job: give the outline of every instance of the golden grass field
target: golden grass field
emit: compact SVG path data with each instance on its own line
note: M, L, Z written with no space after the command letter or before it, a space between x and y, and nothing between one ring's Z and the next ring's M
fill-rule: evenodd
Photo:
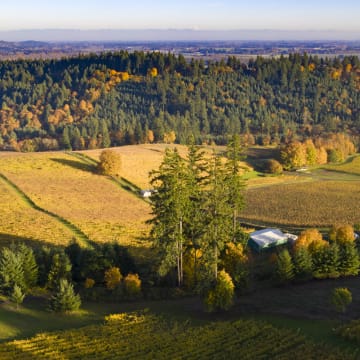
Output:
M50 216L34 209L21 199L13 189L5 182L0 179L0 214L0 237L2 242L7 239L11 241L18 238L55 244L61 244L69 242L73 236L72 232L63 225Z
M146 233L148 227L143 223L149 218L150 208L148 204L122 189L106 177L94 174L79 160L67 154L60 152L49 152L51 153L12 154L7 157L5 153L0 156L0 170L6 176L31 198L36 204L66 219L78 227L92 240L98 242L104 242L116 240L124 244L134 244L135 240Z

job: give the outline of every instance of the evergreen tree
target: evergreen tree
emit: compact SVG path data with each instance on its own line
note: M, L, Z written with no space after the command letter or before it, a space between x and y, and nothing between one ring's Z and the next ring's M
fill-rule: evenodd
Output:
M294 268L296 279L301 280L307 280L312 278L313 266L312 259L310 254L308 250L305 246L301 246L295 251L294 258Z
M354 243L348 242L340 246L339 255L339 261L338 270L340 275L347 276L351 275L355 276L359 274L359 269L360 265L359 254L357 249Z
M290 281L294 278L294 266L290 255L288 251L288 250L285 249L280 252L277 256L276 267L276 273L277 279L281 284L286 283Z
M24 276L24 271L21 257L19 257L17 253L8 247L4 247L1 251L0 258L0 280L1 288L3 292L9 294L13 289L16 284L22 289L26 288Z
M63 132L62 134L60 143L62 148L66 150L70 150L72 149L70 140L70 136L69 129L68 127L64 127Z
M315 278L323 279L324 278L337 278L339 275L339 249L338 244L334 243L330 245L325 245L318 248L312 255L313 263L313 267L314 271L313 274Z
M51 290L55 289L58 285L61 279L69 280L71 277L71 263L68 257L64 251L58 251L52 254L52 259L50 269L48 274L46 286Z
M33 250L29 247L22 243L18 245L17 249L23 269L24 275L24 282L26 289L32 288L37 284L38 278L38 267Z
M21 287L16 284L15 284L12 292L10 296L10 300L15 303L17 308L18 308L20 304L22 304L25 297L25 293L22 291Z
M68 280L64 279L60 279L57 289L54 295L51 297L49 306L52 311L59 312L68 312L75 311L79 309L81 305L81 300L79 295L75 294L73 286Z
M228 188L228 203L232 211L232 238L235 243L238 231L238 217L239 213L244 206L243 191L244 185L243 181L240 176L239 172L240 168L239 162L243 159L243 150L240 143L240 139L238 135L234 135L229 142L227 149L227 157L226 168L227 172L224 185Z
M205 187L204 216L204 235L203 248L204 256L210 277L213 279L217 279L219 257L221 252L224 248L225 244L231 240L232 228L233 209L229 205L229 189L226 185L226 170L219 157L214 152L208 168L209 173Z
M172 269L176 268L177 274L177 282L180 287L183 281L183 265L184 243L184 235L183 226L189 207L189 197L188 174L185 162L181 157L176 149L172 150L166 148L164 159L158 171L151 171L151 183L156 191L152 197L153 220L149 221L153 224L152 233L155 246L161 251L161 262L159 270L160 275L165 275Z

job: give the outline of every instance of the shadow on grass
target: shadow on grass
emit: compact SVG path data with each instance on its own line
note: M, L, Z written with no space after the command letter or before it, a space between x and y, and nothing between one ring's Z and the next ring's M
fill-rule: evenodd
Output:
M62 165L63 165L74 168L75 169L87 172L95 173L96 168L94 165L80 161L65 159L53 158L49 159Z
M28 238L23 236L18 236L13 234L3 233L0 232L0 247L12 245L10 244L15 243L24 243L29 246L33 248L36 248L41 246L48 245L55 248L60 246L53 243L50 243L37 239ZM64 246L66 245L65 243Z

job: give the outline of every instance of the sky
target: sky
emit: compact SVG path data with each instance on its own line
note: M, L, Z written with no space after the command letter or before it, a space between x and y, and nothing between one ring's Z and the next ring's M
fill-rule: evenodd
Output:
M325 32L348 34L360 40L360 0L221 0L125 0L14 0L0 1L0 32L29 29L66 29L87 30L110 29L138 29L142 30L153 29L190 29L196 31L269 30Z

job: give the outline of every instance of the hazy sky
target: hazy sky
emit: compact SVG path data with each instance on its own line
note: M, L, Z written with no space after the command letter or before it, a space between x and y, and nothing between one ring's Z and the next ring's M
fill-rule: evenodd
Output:
M0 2L0 30L37 29L51 28L92 29L183 29L215 30L254 29L307 30L336 30L356 32L360 32L360 0L354 0L184 0L173 1L169 0L70 0L6 0Z

